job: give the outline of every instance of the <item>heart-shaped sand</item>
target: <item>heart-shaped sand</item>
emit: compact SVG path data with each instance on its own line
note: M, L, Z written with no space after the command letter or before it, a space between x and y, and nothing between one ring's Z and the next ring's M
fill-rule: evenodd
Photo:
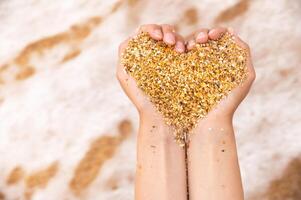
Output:
M142 33L129 41L128 45L123 54L122 59L122 63L127 71L136 81L138 86L150 99L164 118L167 123L175 128L175 138L178 142L183 144L184 137L184 133L188 133L195 125L199 119L207 115L212 108L234 88L243 82L247 75L246 62L246 52L239 46L234 41L232 37L229 33L224 34L219 40L215 41L210 40L207 44L197 44L193 50L181 54L176 52L173 47L168 46L162 42L151 39L147 33Z

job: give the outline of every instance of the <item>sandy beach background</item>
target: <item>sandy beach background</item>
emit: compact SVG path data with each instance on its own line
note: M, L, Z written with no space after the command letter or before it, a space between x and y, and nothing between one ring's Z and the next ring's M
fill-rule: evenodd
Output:
M255 67L258 76L250 94L240 107L235 116L234 122L246 200L301 200L301 194L301 18L301 0L151 0L119 0L115 1L93 0L25 0L0 0L0 200L132 200L134 196L135 149L138 117L136 111L122 91L115 77L115 67L117 63L117 50L119 43L135 30L140 24L151 23L170 23L175 25L181 34L186 34L200 27L231 26L250 44Z

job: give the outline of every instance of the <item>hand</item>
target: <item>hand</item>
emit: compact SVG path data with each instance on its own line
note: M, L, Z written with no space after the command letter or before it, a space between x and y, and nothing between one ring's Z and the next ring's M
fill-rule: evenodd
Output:
M190 141L187 156L188 156L189 194L191 200L203 199L230 200L244 200L243 190L239 167L234 131L232 124L233 114L240 103L245 97L249 91L252 84L255 78L255 72L251 61L250 50L247 44L242 41L231 29L220 28L210 29L201 29L190 37L187 44L187 49L192 49L196 43L205 43L209 40L215 40L222 36L227 31L232 34L236 43L247 51L247 60L246 65L248 73L246 80L240 85L230 91L229 95L220 101L217 106L210 111L207 116L199 121L196 127L192 130L193 134L190 134Z
M190 50L193 48L196 43L205 43L209 40L216 40L220 38L224 33L229 32L233 36L236 43L241 47L246 50L247 54L247 60L246 64L248 74L246 80L240 85L235 88L230 92L228 96L221 100L217 106L211 111L207 115L206 119L211 119L212 117L215 121L217 119L222 120L220 119L232 120L233 115L235 111L239 105L246 96L247 95L256 76L254 68L252 63L250 49L248 45L240 39L232 29L220 28L215 28L210 30L208 29L201 29L195 33L188 38L187 49Z
M152 116L161 114L157 113L155 107L137 86L135 81L130 75L125 72L124 67L121 63L119 63L116 74L119 81L123 89L127 95L136 107L139 113L144 115L147 114L147 115L151 114ZM181 53L185 52L185 43L183 37L176 33L174 27L170 25L160 25L150 24L148 25L143 25L138 29L137 34L141 32L145 32L149 34L153 39L158 40L163 40L167 45L174 46L175 50ZM121 43L119 47L119 60L121 57L123 52L126 47L128 42L131 38L128 39ZM163 117L162 120L163 122Z
M185 156L185 151L174 141L172 128L165 124L163 117L155 108L153 104L149 100L137 86L135 81L131 76L126 73L122 64L119 64L117 68L117 77L124 91L136 107L140 115L139 133L137 140L137 163L135 183L135 199L154 199L158 200L162 199L185 200L187 196L186 189L187 188L186 181ZM169 25L142 25L139 29L138 33L142 31L148 33L154 40L162 40L167 44L174 47L177 52L185 52L185 46L183 38L176 33L175 32L173 27ZM127 45L129 39L120 44L119 51L119 58Z

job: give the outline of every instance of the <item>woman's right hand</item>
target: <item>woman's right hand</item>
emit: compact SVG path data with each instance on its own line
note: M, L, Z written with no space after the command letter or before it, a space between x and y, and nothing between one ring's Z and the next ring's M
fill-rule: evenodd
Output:
M148 97L138 88L136 83L134 79L125 71L124 67L120 62L123 52L127 46L128 42L131 38L131 37L126 40L120 44L119 49L119 62L116 74L121 86L126 94L136 107L140 115L145 114L149 115L150 114L154 114L157 112L154 106L150 101ZM149 24L147 25L143 25L138 28L137 34L144 32L149 34L153 39L157 40L161 40L168 45L174 47L177 52L181 53L185 52L185 43L183 37L176 33L174 27L170 25L165 24L163 25Z

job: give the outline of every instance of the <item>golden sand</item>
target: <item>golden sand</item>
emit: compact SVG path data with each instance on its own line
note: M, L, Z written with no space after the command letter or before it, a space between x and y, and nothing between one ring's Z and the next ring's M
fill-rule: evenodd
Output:
M234 88L243 82L247 75L246 62L246 51L237 45L229 33L224 34L219 40L215 41L211 40L204 44L197 44L195 48L185 53L179 53L175 51L173 47L168 46L161 41L155 41L146 33L142 33L130 40L122 56L122 62L127 72L135 79L138 86L149 98L163 116L167 124L175 128L174 134L177 142L183 146L185 139L185 134L189 132L196 124L198 120L206 116L211 109Z

